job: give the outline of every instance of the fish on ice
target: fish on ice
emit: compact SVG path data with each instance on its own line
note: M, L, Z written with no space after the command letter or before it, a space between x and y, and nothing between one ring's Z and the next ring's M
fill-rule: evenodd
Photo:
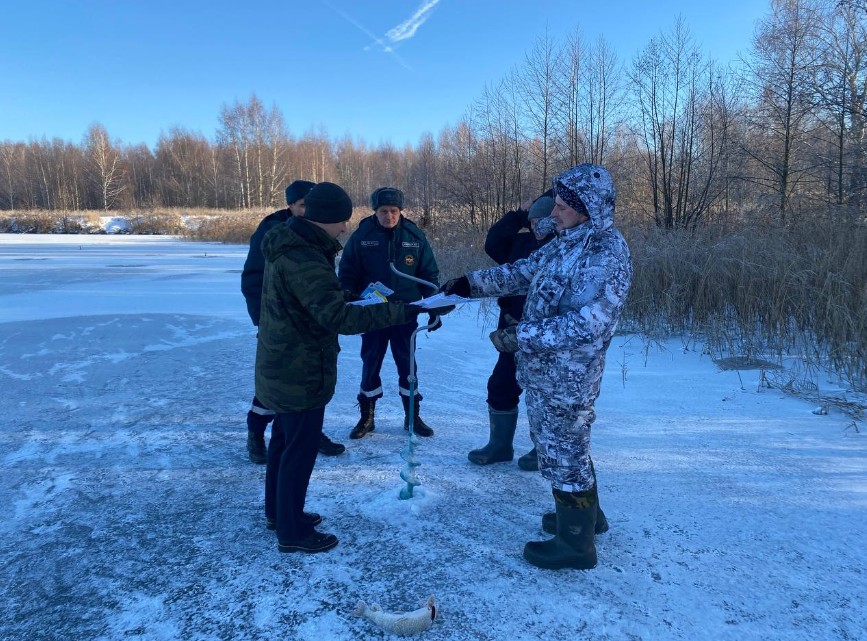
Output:
M410 612L389 612L384 610L377 604L367 605L363 600L356 607L351 614L365 618L386 631L400 635L412 635L430 629L436 617L437 611L434 595L431 595L424 607Z

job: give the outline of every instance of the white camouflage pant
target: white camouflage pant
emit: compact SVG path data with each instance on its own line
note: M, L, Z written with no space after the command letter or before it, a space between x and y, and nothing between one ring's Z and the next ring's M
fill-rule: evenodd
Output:
M575 493L591 490L596 485L590 453L590 434L595 415L593 407L584 407L571 403L560 402L537 390L527 389L525 395L531 437L537 449L540 472L545 479L551 482L553 489Z

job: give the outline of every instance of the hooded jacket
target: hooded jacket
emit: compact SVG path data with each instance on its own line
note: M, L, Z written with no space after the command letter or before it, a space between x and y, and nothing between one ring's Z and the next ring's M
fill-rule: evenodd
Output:
M334 260L342 246L320 228L302 218L292 217L286 224L278 225L265 235L262 246L265 263L264 282L256 359L255 378L256 396L266 408L280 413L305 411L324 407L333 396L337 378L338 334L356 334L407 322L407 315L402 305L390 303L361 307L346 304L335 270Z
M554 239L524 259L495 268L468 273L473 297L527 294L522 321L517 325L518 351L516 355L519 383L525 390L537 390L553 402L590 408L598 395L604 366L605 350L615 331L632 280L632 268L627 243L613 224L614 206L614 191L606 172L607 186L593 165L577 166L555 180L555 191L564 188L564 179L571 196L577 196L586 207L590 220L573 228L559 232ZM591 170L589 180L586 173L588 166Z
M380 225L375 214L362 220L348 241L340 261L338 275L344 289L358 296L370 283L378 281L395 291L388 299L397 301L412 302L434 293L427 288L408 279L402 278L392 272L389 266L390 261L394 261L395 267L401 272L439 285L439 270L432 251L424 233L410 220L401 215L398 224L392 229L387 229Z

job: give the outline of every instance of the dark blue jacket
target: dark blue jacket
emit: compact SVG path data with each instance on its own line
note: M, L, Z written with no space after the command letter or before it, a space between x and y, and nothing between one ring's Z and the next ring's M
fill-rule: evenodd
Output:
M501 219L492 225L487 234L484 248L487 255L500 265L513 262L527 257L542 245L531 232L521 233L525 229L529 229L528 212L521 209L507 212ZM517 320L521 320L526 296L507 296L498 298L498 304L501 310L498 326L501 328L505 326L504 316L507 313Z
M380 225L375 215L362 220L346 244L339 264L338 275L342 288L358 296L370 283L379 281L396 292L388 298L395 301L412 302L431 295L434 291L408 279L401 278L392 272L388 264L392 260L399 271L439 285L439 270L431 248L423 232L410 220L402 216L394 229L386 229Z
M241 277L241 290L245 298L249 315L254 325L258 327L260 318L261 303L265 264L265 260L261 246L262 241L266 233L275 226L288 220L292 215L291 211L287 208L277 211L267 216L262 220L250 239L250 246Z

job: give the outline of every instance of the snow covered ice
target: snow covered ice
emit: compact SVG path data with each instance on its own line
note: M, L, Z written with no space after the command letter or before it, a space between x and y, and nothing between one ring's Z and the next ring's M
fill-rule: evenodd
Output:
M324 515L323 530L337 534L341 545L321 555L280 554L262 513L264 469L247 461L245 415L252 395L255 336L238 285L246 246L180 242L169 237L0 235L0 492L0 639L244 639L343 640L393 638L350 612L361 599L395 612L417 609L434 593L440 608L434 627L419 637L432 640L865 639L867 442L841 413L814 414L815 405L758 387L759 371L722 371L697 349L683 350L678 339L647 350L637 336L617 336L609 350L593 443L601 500L612 529L596 538L600 564L593 571L545 571L529 566L520 555L525 541L543 538L540 515L554 506L549 488L538 474L521 472L514 461L482 468L468 463L466 452L485 443L488 428L485 384L497 354L486 337L495 316L472 304L445 317L442 330L418 337L418 371L423 417L437 432L417 447L419 486L412 500L398 500L405 433L394 367L388 356L383 371L385 398L377 405L377 430L359 442L346 438L357 417L360 337L341 337L338 390L326 413L325 432L348 447L345 456L319 458L311 483L307 507ZM523 408L516 440L516 456L531 448Z

